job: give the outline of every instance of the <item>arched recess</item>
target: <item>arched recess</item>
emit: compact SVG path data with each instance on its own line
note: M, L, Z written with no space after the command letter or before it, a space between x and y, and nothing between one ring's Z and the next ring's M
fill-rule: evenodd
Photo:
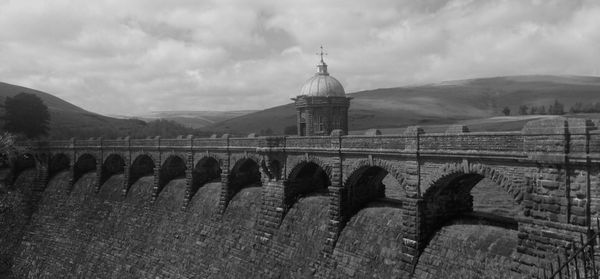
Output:
M161 192L164 187L172 180L185 177L185 173L187 166L186 168L185 160L179 156L175 155L170 155L165 161L161 167L159 177L158 189L157 194Z
M112 175L124 173L125 162L122 156L118 154L111 154L104 160L101 171L100 184L102 186Z
M48 180L49 180L55 175L62 171L70 169L69 168L71 163L69 157L63 153L59 153L54 155L50 158L48 173Z
M261 186L261 174L259 164L254 159L248 158L243 158L236 162L229 174L229 197L231 198L244 188L250 187Z
M332 167L325 161L317 157L299 158L295 157L297 158L292 158L285 164L288 166L297 166L303 163L310 162L314 163L321 167L325 172L327 176L331 179L332 175ZM295 167L293 168L286 168L286 171L285 176L289 178L290 177L292 177L292 172L297 169Z
M284 187L284 203L285 207L284 216L295 203L302 197L314 194L322 194L326 195L328 192L328 188L331 184L330 178L326 172L321 166L314 162L306 162L306 161L298 164L292 169Z
M473 211L473 197L471 193L472 190L482 179L487 178L499 187L509 193L508 198L512 198L519 208L522 200L522 195L519 189L511 184L511 180L499 172L483 165L469 165L465 167L463 164L450 164L441 168L441 173L434 174L434 178L429 186L423 194L421 207L420 222L421 239L425 242L421 249L425 247L435 232L443 226L459 218L468 217ZM491 214L486 214L483 216L478 216L477 222L485 221L486 224L516 229L517 221L504 217L497 218ZM519 212L523 212L521 207Z
M135 158L135 159L131 165L127 187L129 191L129 187L142 177L146 176L153 175L154 171L155 165L154 161L150 155L146 154L142 154Z
M216 158L210 157L204 157L196 164L192 172L192 179L190 187L190 196L192 196L205 184L212 181L219 179L222 171L220 167L219 163Z
M91 172L96 170L96 158L92 155L88 153L86 153L80 156L79 156L75 164L74 163L73 174L73 184L74 184L86 173Z
M406 196L413 196L416 190L408 189L406 181L399 169L393 162L374 158L371 160L360 160L355 162L347 173L349 173L350 177L354 174L359 174L359 170L364 170L370 167L378 167L388 174L383 178L382 182L384 185L385 198L399 201ZM350 182L350 179L346 180Z
M341 200L342 204L342 222L345 223L354 215L369 203L374 202L381 202L381 203L391 207L401 207L401 201L394 196L394 198L386 198L386 186L383 182L386 177L389 173L387 170L379 166L362 166L350 174L350 175L344 184ZM396 184L401 185L398 181Z

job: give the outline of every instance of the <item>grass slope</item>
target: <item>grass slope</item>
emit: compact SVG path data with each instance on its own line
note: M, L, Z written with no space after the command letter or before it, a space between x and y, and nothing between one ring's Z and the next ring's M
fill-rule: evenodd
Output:
M369 90L348 94L352 99L350 110L350 130L363 130L371 128L389 129L415 125L440 125L476 119L485 119L500 115L503 108L508 105L514 116L520 105L544 105L548 107L555 99L564 104L567 111L575 102L600 102L600 77L574 76L507 76L446 82L417 86ZM217 123L206 128L211 130L236 134L246 134L271 128L276 134L280 134L286 126L295 125L296 118L294 104L286 104ZM504 121L478 121L480 125L495 125L503 129L507 128L514 129L526 121L521 119L508 119ZM510 124L506 125L507 120Z
M254 110L241 110L239 111L159 111L148 114L136 116L136 118L148 121L159 119L164 119L173 121L186 127L195 128L201 128L223 121L255 112Z
M11 97L22 92L27 93L31 93L39 96L48 107L51 116L50 129L50 138L64 138L77 137L81 138L102 136L107 137L114 137L126 135L128 131L142 127L144 123L140 121L114 118L108 117L87 111L61 99L50 94L28 88L0 82L0 102L3 103L6 97Z

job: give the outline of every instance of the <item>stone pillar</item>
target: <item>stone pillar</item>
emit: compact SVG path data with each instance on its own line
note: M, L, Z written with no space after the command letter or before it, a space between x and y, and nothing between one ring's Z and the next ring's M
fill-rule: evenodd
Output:
M343 206L342 200L343 188L338 181L335 185L333 181L331 187L330 185L329 194L330 202L328 211L329 211L328 235L326 240L325 247L325 252L329 254L332 253L337 241L343 225Z
M425 245L426 237L424 230L425 221L423 217L424 206L424 202L421 195L421 182L420 137L424 132L422 128L418 126L409 126L403 134L406 138L406 145L405 150L413 153L409 156L414 156L412 160L406 160L405 177L406 196L402 200L402 216L403 228L402 235L403 239L402 254L402 265L400 268L412 274L421 252Z
M264 177L262 182L263 186L263 201L261 207L261 212L259 217L258 236L261 241L265 241L270 240L273 234L279 227L284 217L285 210L284 199L284 188L286 184L286 180L280 180L265 178Z
M95 193L98 193L102 185L103 179L102 181L103 175L102 177L103 165L103 138L99 136L98 141L98 152L96 158L96 168L95 173L96 171L95 186Z
M124 198L127 194L129 189L130 184L130 180L131 164L132 164L131 159L132 156L131 151L131 141L129 136L128 136L124 138L125 142L125 145L127 149L124 154L124 171L123 180L122 195Z
M153 188L151 200L152 203L155 202L158 197L158 196L160 189L159 185L160 183L160 161L159 161L157 166L156 164L153 170Z
M72 190L74 186L75 172L75 166L77 162L77 153L75 147L76 143L76 139L75 138L71 138L71 145L70 143L72 158L73 158L72 162L69 167L69 173L68 177L69 177L68 185L68 189L67 190L69 194Z
M401 268L407 272L412 273L422 249L426 240L421 227L424 221L420 213L423 211L423 200L415 197L407 197L402 200L402 218L403 228L402 235L403 239L402 254L402 264Z
M95 188L95 192L98 193L102 185L103 171L103 156L102 152L100 152L97 159L96 160L96 169Z
M219 210L220 214L223 214L228 205L230 197L230 191L229 170L227 169L222 171L221 176L221 191L219 203Z
M69 174L68 189L68 193L69 193L73 190L75 181L75 167L77 156L76 158L76 154L74 157L75 159L73 163L69 166Z
M183 206L182 205L182 210L185 210L189 204L191 200L192 196L193 179L194 161L193 154L194 153L190 152L187 155L187 160L186 164L185 177L186 188Z
M413 153L409 156L413 156L414 160L407 160L406 163L405 184L406 188L407 196L412 198L421 197L420 180L421 165L420 152L420 143L421 135L425 133L422 128L417 126L411 126L407 127L403 135L406 137L406 142L405 151Z
M131 160L131 153L128 151L126 155L124 157L124 169L123 180L122 191L122 195L124 198L127 194L129 189L130 183Z
M331 254L337 242L340 233L343 226L344 218L343 206L344 204L344 195L343 174L341 152L341 137L345 132L342 130L334 130L331 134L332 149L338 149L338 156L334 157L332 161L331 180L331 184L329 188L329 198L330 196L329 212L330 218L328 226L328 236L326 240L324 253Z

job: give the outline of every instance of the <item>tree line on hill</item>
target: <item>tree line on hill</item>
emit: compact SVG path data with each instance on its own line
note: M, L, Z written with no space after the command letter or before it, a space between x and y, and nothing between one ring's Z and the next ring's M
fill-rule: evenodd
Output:
M562 115L566 114L565 106L556 99L553 104L551 104L547 107L544 105L519 105L517 113L519 115ZM584 104L580 102L576 102L569 110L568 113L595 113L600 112L600 103L596 103ZM503 114L507 116L512 114L510 109L507 105L502 111Z
M553 104L551 104L547 107L544 105L537 106L533 105L520 105L517 111L518 115L563 115L566 113L564 104L561 103L556 99ZM600 113L600 102L588 103L577 102L567 111L570 113ZM512 114L510 108L506 106L502 111L503 114L507 116Z

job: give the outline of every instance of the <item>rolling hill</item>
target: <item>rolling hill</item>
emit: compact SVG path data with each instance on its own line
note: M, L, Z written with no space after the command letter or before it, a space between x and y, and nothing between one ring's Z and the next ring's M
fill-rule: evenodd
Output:
M50 138L61 139L66 139L72 137L82 138L103 136L106 137L115 137L127 135L129 131L144 128L145 122L137 120L121 119L113 118L87 111L50 94L44 92L10 84L0 82L0 103L4 103L5 97L11 97L22 92L34 94L40 97L47 106L51 116L50 127Z
M256 112L255 110L241 110L239 111L159 111L148 114L135 116L135 118L147 121L159 119L164 119L176 122L186 127L195 128L202 128L219 122L238 117L251 113Z
M425 125L429 131L443 131L446 124L459 123L467 125L473 130L518 130L527 121L545 116L528 116L498 117L505 106L510 108L514 116L520 105L549 105L557 100L565 105L566 110L577 102L589 103L600 102L600 77L574 76L509 76L444 82L419 86L377 89L351 93L347 95L353 98L350 109L350 133L357 133L372 128L378 128L387 133L396 133L404 127L411 125ZM3 103L5 98L23 92L37 94L49 108L51 115L51 128L50 137L54 139L76 137L81 138L102 136L108 138L113 138L128 135L140 137L161 134L165 136L191 133L207 135L214 132L241 135L270 129L276 134L282 134L285 127L295 125L296 117L294 104L287 104L260 111L209 112L195 111L186 112L176 111L157 112L151 115L144 116L144 120L168 119L181 123L188 127L202 127L203 132L182 127L168 121L157 122L151 125L139 119L125 119L105 116L87 111L59 98L47 93L23 87L0 82L0 102ZM589 115L577 116L573 117L589 117Z
M516 114L520 105L548 106L556 100L564 104L567 111L575 102L600 102L600 77L578 76L509 76L453 81L418 86L378 89L351 93L347 95L353 98L350 108L350 130L357 131L373 128L387 129L405 127L411 125L436 125L462 122L475 119L485 119L501 115L501 111L505 106L511 108L512 116ZM287 104L216 123L206 128L214 131L239 134L264 131L269 128L277 134L281 134L286 126L295 125L296 118L294 104ZM495 120L475 122L482 128L488 124L499 129L504 126L505 129L518 129L527 120L510 117L501 121Z

